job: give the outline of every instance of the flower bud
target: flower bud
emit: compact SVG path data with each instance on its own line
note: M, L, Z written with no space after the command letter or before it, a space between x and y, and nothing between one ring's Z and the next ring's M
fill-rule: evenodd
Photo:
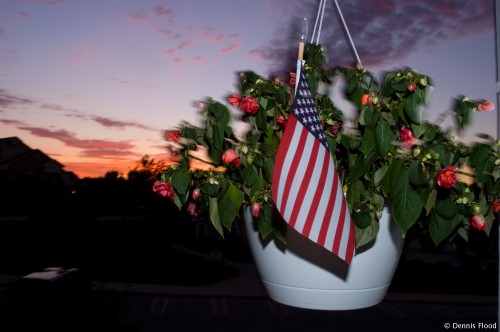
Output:
M420 79L419 84L424 87L428 85L427 78L423 77L421 78Z
M382 216L382 212L380 211L376 211L375 213L375 217L378 222L380 220Z
M414 157L418 157L419 156L421 152L421 148L418 146L414 148L413 151L413 155Z
M260 215L261 210L261 206L260 203L256 202L254 202L251 206L251 212L254 217L258 218Z
M197 200L200 195L200 191L199 189L195 189L192 194L192 198L193 200Z
M416 83L414 82L410 82L409 84L408 82L407 89L409 92L413 92L416 88Z

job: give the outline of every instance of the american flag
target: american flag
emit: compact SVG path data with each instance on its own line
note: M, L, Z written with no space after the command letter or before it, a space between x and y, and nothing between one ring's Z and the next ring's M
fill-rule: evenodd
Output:
M319 116L306 77L302 68L293 105L288 122L276 155L272 184L272 196L278 210L287 223L300 233L320 245L334 253L349 264L354 254L355 240L355 231L335 166Z

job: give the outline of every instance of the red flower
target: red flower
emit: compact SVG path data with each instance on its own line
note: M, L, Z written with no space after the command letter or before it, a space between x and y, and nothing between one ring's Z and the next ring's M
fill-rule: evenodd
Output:
M224 163L228 164L235 163L233 162L237 159L239 159L237 154L235 150L233 149L228 149L222 154L221 159Z
M477 105L477 111L480 112L489 112L493 110L494 108L494 104L490 101L485 101Z
M416 83L414 82L410 82L409 84L408 82L407 89L409 92L413 92L416 88Z
M240 101L240 105L242 109L245 113L252 114L256 114L259 109L259 105L251 96L247 96L242 100Z
M473 227L480 231L484 230L486 227L486 223L483 217L482 217L478 215L474 215L471 220L471 223Z
M500 212L500 200L496 200L493 204L493 212L498 213L496 212Z
M371 95L367 94L363 94L365 95L362 95L361 100L361 104L364 105L371 105L372 103L372 99L373 99Z
M411 148L414 144L414 140L412 131L404 127L401 127L400 130L400 136L399 140L404 143L407 147Z
M296 73L290 73L290 82L289 80L290 85L293 85L293 87L296 83Z
M254 202L251 206L251 212L254 217L258 218L260 215L261 210L261 206L260 203L256 202Z
M168 183L164 181L156 181L153 185L153 192L157 193L162 196L170 198L173 202L174 198L173 191L173 187L171 183Z
M456 172L455 169L451 166L449 165L444 168L438 171L436 179L438 185L446 188L450 188L457 184Z
M242 99L240 95L241 94L234 94L228 98L229 103L231 103L234 107L238 107L239 106Z
M167 130L165 136L167 141L172 142L177 142L179 139L181 134L179 130Z
M338 121L337 120L334 124L329 127L330 130L333 135L336 135L341 131L342 127L342 123Z
M241 165L241 161L239 157L237 158L233 161L234 166L237 168L239 168Z
M189 203L186 209L187 213L192 216L194 216L198 215L199 211L200 211L196 204L192 203Z
M277 119L277 122L281 127L286 128L288 122L283 115L279 115Z

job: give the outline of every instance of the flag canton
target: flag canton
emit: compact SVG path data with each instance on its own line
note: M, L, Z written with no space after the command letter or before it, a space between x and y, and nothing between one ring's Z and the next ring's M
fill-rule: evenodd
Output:
M305 75L303 73L303 67L298 85L293 107L292 112L300 123L328 149L328 144L321 120L317 109Z

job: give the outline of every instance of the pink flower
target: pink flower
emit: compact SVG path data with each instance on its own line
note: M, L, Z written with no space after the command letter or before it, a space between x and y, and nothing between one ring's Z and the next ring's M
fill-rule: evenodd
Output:
M238 107L239 106L242 99L240 95L241 94L234 94L228 98L228 100L234 107Z
M482 217L478 215L474 215L471 220L471 223L473 227L480 231L484 230L486 227L486 223L483 217Z
M259 104L255 101L253 97L249 96L247 96L240 102L240 106L243 111L248 114L254 114L258 112L259 108Z
M153 185L153 192L157 193L162 196L170 198L173 202L174 198L173 192L173 188L172 184L164 181L156 181Z
M228 149L222 154L221 159L224 163L229 164L233 163L238 157L237 152L233 149Z
M404 127L401 127L400 130L400 136L399 140L405 144L406 146L410 148L413 147L414 143L414 139L412 131Z
M494 109L494 105L491 101L487 101L487 100L477 105L477 111L480 112L489 112L493 110Z
M451 166L449 165L444 168L438 171L436 179L436 181L438 185L446 188L450 188L457 184L456 170Z
M258 218L260 215L261 210L261 206L260 203L256 202L254 202L251 206L251 212L254 217Z

